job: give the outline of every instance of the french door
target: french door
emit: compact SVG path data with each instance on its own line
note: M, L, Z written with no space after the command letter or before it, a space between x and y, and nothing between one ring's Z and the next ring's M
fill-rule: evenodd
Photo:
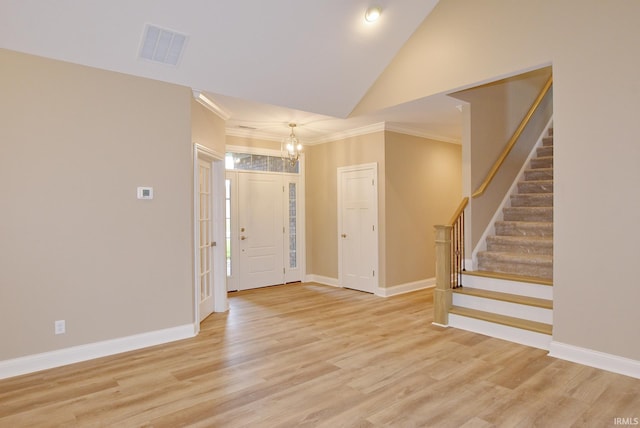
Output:
M213 248L215 244L213 240L213 224L212 173L211 162L202 159L198 159L198 215L197 219L199 228L198 244L199 252L198 256L199 260L198 268L199 272L198 282L199 296L199 322L208 316L214 311L213 284Z

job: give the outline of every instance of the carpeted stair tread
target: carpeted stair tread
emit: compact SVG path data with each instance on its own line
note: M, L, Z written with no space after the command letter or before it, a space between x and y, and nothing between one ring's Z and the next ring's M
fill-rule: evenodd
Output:
M553 167L553 156L546 156L544 157L540 157L532 159L531 159L530 163L530 167L533 169L538 168L548 168Z
M534 222L512 221L498 221L495 223L496 235L523 236L553 236L553 222Z
M536 153L537 157L546 157L553 156L553 146L543 146L536 149Z
M553 255L553 237L527 236L506 236L494 235L487 238L487 251L494 252L507 252L529 254Z
M520 181L517 186L519 194L540 193L553 193L553 180L531 180L527 181Z
M551 335L552 333L552 326L548 324L497 314L464 307L452 306L449 313L458 315L477 319L490 322L544 334Z
M483 251L478 253L478 268L483 270L514 274L526 276L530 276L548 279L552 279L553 275L553 256L549 255L531 254L525 254L506 252Z
M553 207L505 207L503 210L503 217L505 221L521 221L544 222L553 222Z
M508 261L521 264L529 264L542 266L547 265L552 265L553 257L549 255L515 254L517 253L501 252L481 251L477 255L485 260Z
M528 194L514 194L510 196L511 207L553 207L553 193L532 193Z
M551 135L552 136L543 137L543 146L553 146L553 136Z
M553 168L539 168L535 169L528 169L524 171L524 181L548 180L553 180Z

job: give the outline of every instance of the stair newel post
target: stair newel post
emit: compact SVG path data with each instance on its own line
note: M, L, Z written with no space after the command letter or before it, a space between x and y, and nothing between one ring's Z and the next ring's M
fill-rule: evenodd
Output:
M448 326L448 318L449 310L452 305L451 272L452 257L451 252L451 236L452 226L446 225L435 225L436 265L436 287L434 291L434 324L444 326Z

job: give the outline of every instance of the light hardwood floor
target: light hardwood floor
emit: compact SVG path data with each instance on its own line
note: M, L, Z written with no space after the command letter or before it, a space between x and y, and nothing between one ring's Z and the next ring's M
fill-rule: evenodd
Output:
M492 426L589 427L614 426L614 418L640 417L640 380L551 358L543 351L463 331L432 326L432 290L426 290L384 299L355 291L308 283L267 288L230 294L230 312L211 316L203 322L201 334L196 338L0 381L0 427L93 426L124 427L150 426L248 427L488 427Z

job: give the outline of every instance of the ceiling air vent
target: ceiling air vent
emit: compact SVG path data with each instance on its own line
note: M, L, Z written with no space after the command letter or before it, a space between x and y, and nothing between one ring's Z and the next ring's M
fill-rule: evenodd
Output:
M139 57L143 59L176 66L180 60L185 45L187 40L187 36L173 31L150 25L146 25L140 50Z

